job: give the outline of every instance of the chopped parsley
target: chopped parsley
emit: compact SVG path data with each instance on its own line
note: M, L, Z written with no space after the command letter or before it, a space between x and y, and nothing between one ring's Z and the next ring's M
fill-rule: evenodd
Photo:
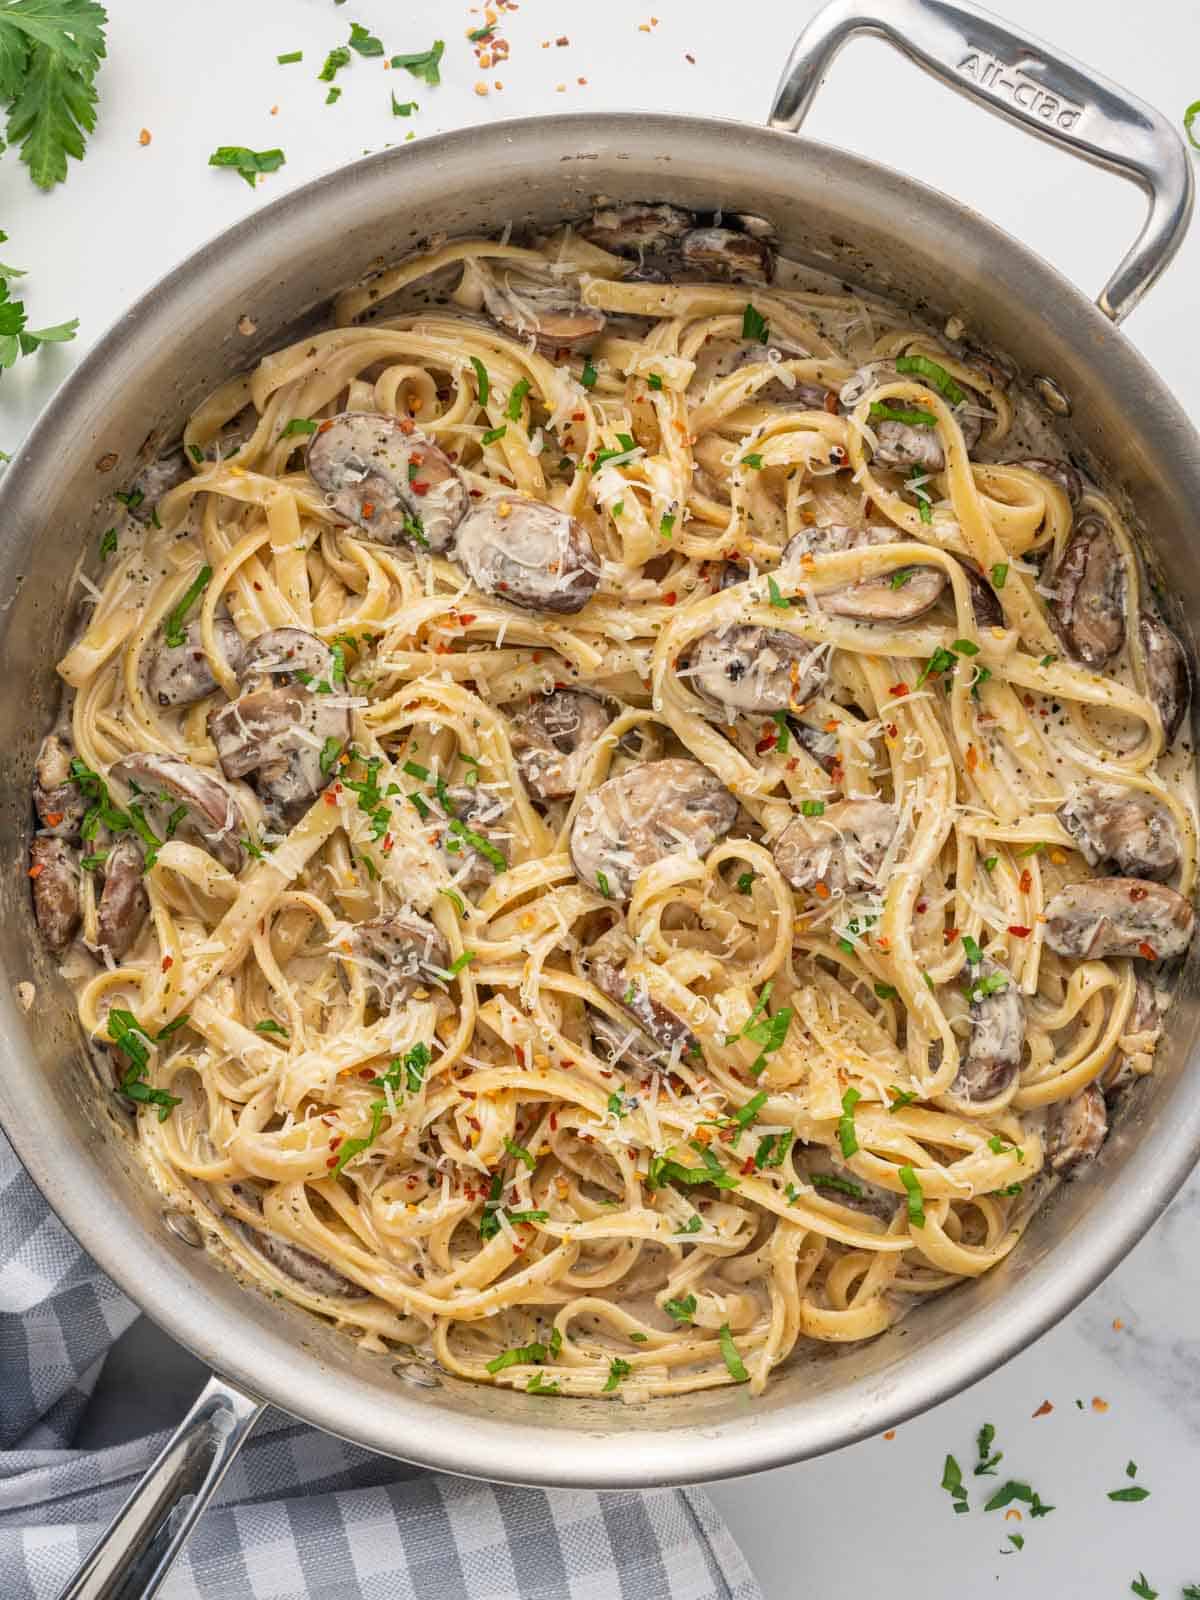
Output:
M298 50L278 55L276 59L278 64L291 64L303 61L303 50Z
M955 1514L961 1514L970 1510L967 1491L963 1483L961 1469L955 1457L948 1454L945 1459L941 1487L952 1497Z
M661 516L659 532L661 537L669 539L672 535L673 530L676 520L675 514L665 513Z
M531 386L530 381L526 378L521 378L513 386L505 410L505 416L510 420L516 421L520 419L522 403Z
M536 1167L536 1159L528 1149L505 1137L502 1142L506 1151L510 1156L526 1165L532 1172Z
M790 747L790 738L786 712L782 711L771 712L771 717L777 728L775 752L780 755L786 755ZM814 803L805 801L805 805Z
M206 589L213 575L213 570L209 565L205 564L177 604L168 614L164 623L164 638L169 647L179 647L185 643L184 623L188 612Z
M407 118L420 109L416 101L398 102L394 91L391 91L391 107L393 115Z
M909 1220L916 1228L925 1228L926 1222L923 1201L923 1193L918 1179L912 1165L901 1166L898 1174L907 1194L907 1207Z
M300 435L309 435L317 432L318 424L313 418L292 418L281 431L280 437L285 438Z
M122 1076L117 1091L134 1104L151 1104L158 1107L158 1121L165 1122L175 1106L182 1102L179 1098L144 1081L149 1059L149 1045L154 1042L129 1010L114 1007L109 1011L106 1024L109 1037L131 1063ZM162 1039L169 1030L165 1030L157 1038Z
M768 322L751 303L747 303L744 309L742 327L742 338L765 344L768 338Z
M430 49L423 52L395 55L391 59L391 68L404 68L414 76L432 86L440 85L440 76L439 65L445 49L444 41L436 39Z
M319 758L319 765L322 775L328 775L337 761L343 749L343 743L332 736L325 739Z
M209 166L234 168L253 189L256 183L258 175L273 172L285 164L285 156L280 148L257 152L242 146L221 146L211 154L208 161Z
M282 1025L272 1019L257 1022L254 1026L254 1031L260 1034L267 1034L278 1035L285 1040L289 1040L289 1035Z
M698 1141L692 1141L692 1147L699 1155L702 1163L700 1167L693 1168L659 1154L651 1156L646 1182L651 1189L663 1188L669 1181L686 1185L710 1184L719 1189L734 1189L740 1187L738 1178L726 1171L713 1151Z
M384 52L384 47L381 40L358 23L351 23L349 46L363 57L372 58L382 56Z
M605 898L612 898L612 894L607 874L601 870L597 870L596 875L597 885L600 892Z
M539 1364L557 1355L561 1347L561 1333L555 1328L548 1343L536 1341L524 1346L507 1349L487 1364L486 1370L490 1373L494 1374L519 1364Z
M698 1213L693 1213L686 1224L675 1230L676 1236L694 1234L700 1232L703 1226L703 1221Z
M894 365L901 374L921 377L953 406L961 404L966 398L965 393L943 367L926 356L900 356Z
M585 360L580 379L582 385L586 388L590 389L594 387L598 378L598 373L589 355ZM661 379L657 386L661 388Z
M860 1092L853 1088L848 1088L842 1098L842 1113L838 1123L838 1134L841 1151L844 1158L848 1159L860 1150L860 1146L857 1137L855 1123L855 1109L862 1097Z
M489 430L484 433L481 438L481 443L486 446L494 443L505 437L507 430L507 424L502 424L499 426Z
M462 954L455 959L447 970L453 976L457 976L476 959L476 952L469 950L464 950Z
M684 1325L688 1325L692 1323L697 1306L697 1300L695 1294L690 1294L683 1299L669 1299L664 1302L663 1309L677 1322Z
M916 465L907 478L907 485L916 500L920 521L924 524L932 524L933 519L932 506L929 494L925 487L929 480L929 474Z
M719 1330L719 1340L722 1357L731 1376L735 1382L742 1383L749 1381L749 1374L737 1349L728 1323L724 1323Z
M741 464L754 470L763 470L763 459L761 454L757 452L751 452L744 455L741 459Z
M754 1165L757 1170L780 1168L796 1136L791 1133L765 1134L760 1140L754 1156Z
M1138 1485L1133 1485L1108 1492L1107 1497L1110 1501L1124 1503L1137 1503L1149 1498L1150 1491Z
M1042 1503L1037 1493L1027 1484L1010 1480L1004 1483L987 1502L984 1508L987 1512L1003 1508L1015 1501L1019 1501L1030 1506L1030 1516L1035 1519L1050 1514L1056 1507Z
M1009 569L1009 563L995 563L990 569L991 583L996 590L1002 590L1005 586Z
M115 527L110 527L102 536L99 546L99 553L102 559L116 551L118 544L118 535Z
M756 874L752 871L746 871L740 874L736 882L736 887L739 892L743 894L749 894Z
M977 1452L978 1458L974 1470L975 1476L995 1475L994 1469L1004 1457L1002 1452L992 1453L991 1448L995 1438L995 1428L991 1423L984 1423L977 1436Z
M614 1091L607 1099L607 1111L618 1119L623 1119L626 1114L624 1098L620 1093Z
M862 1198L865 1192L861 1185L840 1176L818 1173L811 1175L809 1180L812 1186L817 1189L826 1189L847 1194L855 1198Z
M894 421L910 426L931 427L936 425L936 417L930 412L914 407L906 407L876 402L872 402L869 409L869 420L874 421Z
M804 816L813 817L819 817L823 815L825 810L825 802L816 800L804 800L801 804L801 811Z
M630 1362L615 1356L611 1361L607 1380L601 1392L608 1393L616 1390L623 1378L629 1375L632 1369Z
M449 899L460 917L466 915L466 905L464 900L455 890L445 887L440 887L437 892Z
M769 603L773 608L787 610L791 604L790 599L783 596L774 577L768 577L768 586Z
M467 845L484 857L497 873L507 871L508 863L501 851L482 835L469 829L458 817L450 819L449 830L460 838Z
M526 1386L526 1392L539 1395L557 1395L560 1391L558 1382L546 1382L540 1370L530 1380Z

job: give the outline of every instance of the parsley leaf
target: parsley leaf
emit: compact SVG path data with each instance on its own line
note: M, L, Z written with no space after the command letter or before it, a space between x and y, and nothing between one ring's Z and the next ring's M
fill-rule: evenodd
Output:
M164 638L169 647L179 647L185 643L184 622L188 612L206 588L213 575L213 570L207 563L201 569L196 578L186 591L177 604L168 614L164 623Z
M622 1379L628 1375L632 1370L630 1362L615 1356L610 1363L609 1376L601 1391L605 1393L615 1391Z
M414 76L433 87L441 83L439 65L445 48L444 41L436 40L429 50L417 53L396 55L391 58L391 68L405 68Z
M1134 1485L1109 1492L1107 1497L1110 1501L1117 1502L1134 1503L1143 1501L1149 1497L1150 1491L1140 1486Z
M767 321L752 304L748 303L744 309L742 328L742 338L765 344L768 338L768 326Z
M697 1306L697 1300L693 1293L682 1299L669 1299L663 1303L663 1309L678 1323L688 1325L692 1323Z
M719 1341L721 1352L727 1368L736 1383L749 1382L749 1374L734 1342L729 1324L724 1322L719 1330Z
M941 1487L950 1494L954 1502L954 1510L957 1515L969 1511L967 1491L963 1484L961 1469L956 1459L948 1454L945 1459Z
M377 57L384 54L384 46L379 38L370 33L368 29L357 23L351 23L349 46L363 57Z
M857 1137L854 1118L855 1107L861 1099L861 1092L849 1087L845 1092L842 1101L843 1112L838 1124L838 1133L842 1156L847 1159L857 1152L860 1148Z
M17 0L0 8L0 99L9 102L6 142L21 146L20 154L36 184L45 190L66 179L68 155L80 161L85 153L85 136L94 129L96 98L94 77L105 55L106 11L94 0Z
M285 156L280 148L258 152L242 146L221 146L211 154L208 162L209 166L234 168L251 187L255 187L258 174L274 172L285 163Z
M1130 1587L1132 1593L1140 1597L1140 1600L1158 1600L1158 1591L1154 1590L1146 1579L1144 1573L1140 1571L1137 1580L1132 1581ZM1190 1589L1184 1589L1184 1597L1194 1592Z

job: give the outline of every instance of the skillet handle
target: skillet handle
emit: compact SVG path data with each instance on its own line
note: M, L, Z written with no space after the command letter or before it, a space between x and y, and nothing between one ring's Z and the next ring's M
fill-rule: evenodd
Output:
M1097 305L1115 323L1120 323L1169 264L1182 241L1192 212L1194 184L1192 165L1181 136L1161 113L1088 68L971 4L946 0L833 0L812 19L796 43L780 81L769 120L772 126L790 132L799 129L837 53L857 33L880 37L951 88L1041 138L1137 183L1150 199L1150 210L1139 236L1098 297Z
M214 1375L74 1578L61 1595L59 1600L149 1600L158 1592L180 1550L264 1408L264 1404Z

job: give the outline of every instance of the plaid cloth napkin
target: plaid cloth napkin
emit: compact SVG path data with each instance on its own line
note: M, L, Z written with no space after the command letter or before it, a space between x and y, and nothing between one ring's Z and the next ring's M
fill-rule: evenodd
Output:
M268 1410L238 1458L161 1592L165 1600L526 1600L760 1600L762 1593L727 1528L700 1490L599 1493L510 1488L430 1473L404 1480L387 1460ZM91 1452L71 1446L109 1348L139 1314L60 1225L0 1134L0 1600L54 1600L166 1439L165 1432Z

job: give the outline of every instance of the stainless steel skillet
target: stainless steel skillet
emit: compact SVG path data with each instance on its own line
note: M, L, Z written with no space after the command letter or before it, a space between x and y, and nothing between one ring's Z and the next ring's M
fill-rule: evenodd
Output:
M1200 495L1200 441L1171 394L1115 328L1177 249L1192 208L1192 173L1179 136L1151 109L984 13L938 0L879 0L862 8L837 0L806 29L787 68L769 130L714 120L624 114L533 119L445 136L359 162L270 205L199 252L136 305L88 357L43 415L0 489L0 657L9 691L0 704L1 793L10 870L0 879L0 1121L45 1195L88 1250L157 1323L220 1371L69 1593L84 1597L151 1595L265 1400L367 1447L453 1472L524 1482L613 1488L731 1476L823 1453L924 1409L999 1364L1069 1310L1127 1252L1165 1206L1200 1152L1195 979L1185 974L1159 1062L1088 1176L1060 1192L1001 1271L925 1306L870 1346L829 1350L781 1371L761 1401L734 1389L636 1408L581 1401L545 1404L367 1353L331 1329L242 1285L203 1250L195 1222L164 1213L93 1079L67 997L34 934L24 879L30 761L54 710L54 664L71 624L65 597L77 552L96 534L103 495L128 481L148 437L166 441L210 387L320 320L332 294L379 258L399 258L431 231L485 232L579 215L595 194L764 213L776 224L790 254L929 309L962 314L983 339L1009 354L1064 417L1064 426L1110 486L1125 494L1168 574L1184 629L1200 620L1200 552L1190 536ZM857 32L880 34L947 83L1007 118L1141 184L1151 205L1139 239L1094 306L1024 246L955 202L878 165L794 136L836 49ZM39 1001L27 1016L13 998L18 982L36 983ZM249 340L236 330L247 313L258 330Z

